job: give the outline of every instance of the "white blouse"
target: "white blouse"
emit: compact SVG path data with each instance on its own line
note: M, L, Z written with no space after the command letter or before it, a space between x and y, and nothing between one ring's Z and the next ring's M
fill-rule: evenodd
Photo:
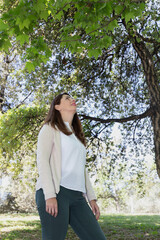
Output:
M86 149L85 147L75 135L74 133L68 136L66 135L62 132L60 132L61 138L61 143L62 163L62 170L61 181L60 185L66 188L73 190L82 191L80 192L86 193L85 184L85 173L84 175L86 160ZM72 131L68 122L64 122L69 130Z

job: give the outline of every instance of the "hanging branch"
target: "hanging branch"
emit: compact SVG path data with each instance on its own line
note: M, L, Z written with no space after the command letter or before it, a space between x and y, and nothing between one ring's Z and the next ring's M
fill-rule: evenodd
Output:
M88 116L83 114L79 114L80 117L82 117L82 119L89 119L95 121L101 122L102 123L106 123L115 122L122 123L135 120L141 119L152 116L154 112L152 108L147 109L144 113L138 115L134 115L124 118L119 118L103 119L95 117Z

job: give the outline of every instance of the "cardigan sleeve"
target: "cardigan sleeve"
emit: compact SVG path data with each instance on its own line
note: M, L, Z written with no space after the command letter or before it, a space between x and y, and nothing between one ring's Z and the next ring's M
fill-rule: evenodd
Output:
M38 171L40 179L45 197L45 200L50 199L48 198L56 197L55 189L53 181L52 176L50 165L50 158L52 150L54 143L54 131L49 125L45 124L41 129L38 136L37 151L37 163Z
M86 193L88 200L89 201L93 200L97 200L96 196L91 183L87 169L85 167L85 181L86 189Z

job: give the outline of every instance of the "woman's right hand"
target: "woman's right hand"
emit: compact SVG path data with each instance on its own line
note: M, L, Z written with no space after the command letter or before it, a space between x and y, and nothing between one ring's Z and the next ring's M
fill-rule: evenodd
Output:
M47 199L46 202L46 212L47 212L53 216L56 217L58 213L58 208L57 199L55 198L49 198L51 199Z

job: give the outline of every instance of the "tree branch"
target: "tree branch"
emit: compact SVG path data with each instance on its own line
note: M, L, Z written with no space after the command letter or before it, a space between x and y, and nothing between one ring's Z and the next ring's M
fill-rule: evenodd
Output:
M18 104L15 108L19 108L25 101L32 93L34 91L32 91L21 101L22 102Z
M119 43L117 47L115 46L109 49L105 49L105 50L102 55L98 57L98 61L99 59L102 63L100 72L99 72L96 74L92 76L87 77L87 79L82 81L83 82L79 83L79 86L85 86L86 83L90 82L96 78L97 77L101 75L104 71L105 67L105 63L108 57L112 57L109 59L108 58L108 62L110 66L110 72L111 70L111 60L113 60L113 58L115 54L116 53L110 53L117 48L120 48L121 45L125 43L126 43L129 38L128 37L126 38L122 41Z
M139 33L135 32L137 35L139 37L145 42L157 44L159 47L160 45L160 43L154 39L150 37L151 38L144 37Z
M104 119L93 117L87 116L83 114L79 114L80 117L82 117L82 119L89 119L94 121L98 121L102 123L106 123L115 122L122 123L135 120L142 119L150 116L154 114L152 113L154 112L152 108L147 109L144 113L137 115L133 115L129 117L123 118L117 119L119 118L108 119Z
M79 83L79 86L85 86L86 81L88 84L89 80L90 82L95 79L95 78L99 76L103 73L105 66L105 62L107 58L111 56L113 60L114 54L110 54L108 55L107 55L104 57L102 63L103 61L102 66L100 72L99 72L91 77L92 76L87 77L87 79L82 81L83 82Z

